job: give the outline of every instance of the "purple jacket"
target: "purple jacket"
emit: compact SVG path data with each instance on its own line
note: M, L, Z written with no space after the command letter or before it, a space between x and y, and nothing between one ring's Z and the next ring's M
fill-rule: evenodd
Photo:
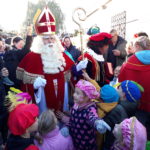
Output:
M70 136L66 137L62 136L59 130L59 128L57 128L55 129L47 134L48 135L43 136L43 144L41 145L38 144L36 140L35 143L35 145L37 145L39 149L40 150L74 150L74 148L71 137Z

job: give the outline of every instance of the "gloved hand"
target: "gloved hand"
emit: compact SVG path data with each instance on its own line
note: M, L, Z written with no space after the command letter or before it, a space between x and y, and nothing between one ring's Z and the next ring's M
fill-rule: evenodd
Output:
M34 85L34 89L39 89L41 87L45 87L46 83L46 80L40 77L37 77L35 81L34 82L33 87Z
M71 134L69 134L69 130L68 127L64 127L60 130L61 134L65 137L67 137Z
M76 70L79 71L86 68L88 63L88 59L86 57L85 59L79 62L76 66Z
M103 134L104 133L108 130L111 131L111 128L105 121L101 120L96 120L95 122L95 126L99 133Z

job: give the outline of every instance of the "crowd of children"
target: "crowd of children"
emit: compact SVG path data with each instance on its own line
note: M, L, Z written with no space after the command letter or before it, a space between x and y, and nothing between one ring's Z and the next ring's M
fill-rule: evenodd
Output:
M75 86L73 94L73 105L67 113L59 111L55 112L49 109L45 111L41 112L36 104L33 104L30 95L12 87L11 87L4 101L4 106L8 109L9 113L8 121L9 135L5 146L5 150L145 150L147 142L149 138L147 132L147 127L144 123L140 121L137 111L141 105L141 101L144 106L142 107L148 110L144 103L145 102L140 100L147 94L150 88L138 80L132 80L127 79L123 80L123 77L119 76L123 74L124 69L128 69L128 73L132 76L130 77L139 76L143 73L139 72L140 69L144 69L145 75L149 70L150 61L147 59L150 55L150 51L146 50L148 43L150 47L150 41L146 38L141 37L140 42L136 42L135 45L143 41L143 46L145 46L145 52L136 52L136 54L128 60L127 65L117 66L114 71L114 77L111 82L100 87L98 83L90 77L86 71L82 69L82 75L84 79L79 79ZM134 65L140 67L140 68L135 69L135 75L131 74L133 62L131 62L132 58L138 64ZM146 112L146 117L148 118L150 112ZM144 61L144 64L141 64L140 60ZM142 77L140 80L146 81ZM4 114L8 115L4 109ZM147 79L149 84L148 77Z
M62 122L65 127L61 129L56 117L52 110L48 110L44 112L40 115L38 120L39 110L35 104L31 104L31 98L28 94L12 88L8 93L6 98L5 103L8 107L9 111L8 125L10 133L6 146L6 150L75 150L92 150L101 149L105 150L109 149L116 150L144 150L146 145L147 138L146 129L134 116L135 111L138 102L141 97L141 94L144 90L140 85L132 81L127 80L119 84L117 89L109 85L105 85L101 89L96 82L90 78L85 71L83 75L86 80L79 80L75 87L75 91L73 95L74 101L74 105L71 109L70 114L65 115L65 114L61 112L57 112L57 117L59 118L59 122Z
M6 98L9 105L9 114L8 125L10 132L6 147L6 150L34 150L38 149L43 150L94 150L103 148L105 150L109 149L116 150L144 150L146 143L147 139L146 130L144 126L134 117L136 108L137 108L139 99L141 98L141 92L144 92L144 90L138 83L131 81L127 80L117 85L117 89L109 85L105 85L101 89L96 82L89 77L85 71L83 76L84 76L86 80L79 80L76 86L75 91L73 95L74 99L74 105L71 110L69 115L67 116L60 112L57 113L57 116L67 127L62 128L60 131L58 122L54 113L50 110L43 112L40 116L38 121L38 107L34 104L29 104L31 97L26 93L20 93L18 94L11 90ZM31 136L33 132L37 132L35 136ZM95 133L97 129L98 133ZM129 117L133 118L127 119Z
M112 87L114 86L106 85L100 88L97 82L91 79L85 71L83 74L85 80L82 79L78 81L75 87L75 91L73 95L74 100L74 104L70 111L70 114L65 115L63 112L57 112L57 118L52 110L48 110L44 112L40 115L38 120L39 111L38 108L35 104L31 104L31 98L28 94L12 88L8 93L5 102L9 110L9 114L8 125L10 133L6 146L6 150L75 150L95 150L99 149L106 150L144 150L146 145L147 139L146 128L134 117L136 108L141 97L141 92L144 92L144 89L137 83L133 81L126 80L121 83L116 85L116 88ZM56 121L58 117L59 121ZM59 124L63 124L64 128L63 126Z

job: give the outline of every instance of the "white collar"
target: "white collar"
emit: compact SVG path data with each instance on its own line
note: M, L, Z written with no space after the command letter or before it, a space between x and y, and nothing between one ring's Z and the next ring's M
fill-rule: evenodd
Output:
M92 49L87 49L83 51L86 52L92 56L95 58L93 59L95 59L99 62L104 62L104 58L103 55L99 55L95 53Z

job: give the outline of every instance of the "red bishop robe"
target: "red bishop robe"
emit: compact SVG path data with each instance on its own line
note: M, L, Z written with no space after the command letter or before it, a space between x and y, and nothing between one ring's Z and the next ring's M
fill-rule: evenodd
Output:
M63 108L64 96L64 82L65 84L64 76L64 72L70 69L74 63L65 53L63 53L63 57L64 57L66 62L66 66L64 69L64 71L62 71L56 74L45 74L43 70L43 66L42 62L41 55L33 52L30 52L30 53L26 55L19 65L17 69L17 78L23 81L23 84L21 90L29 93L32 97L34 100L34 91L33 84L36 78L39 77L46 79L47 83L44 90L46 99L47 107L53 109L57 110L61 110ZM55 91L56 90L56 86L54 84L53 80L57 80L57 96Z
M145 111L150 112L150 78L149 80L150 76L150 65L145 65L140 62L134 54L133 56L131 56L128 60L128 62L123 65L120 72L119 78L119 82L121 82L125 80L131 80L135 81L141 85L143 86L144 90L143 94L142 92L142 97L140 101L140 109L144 110Z

